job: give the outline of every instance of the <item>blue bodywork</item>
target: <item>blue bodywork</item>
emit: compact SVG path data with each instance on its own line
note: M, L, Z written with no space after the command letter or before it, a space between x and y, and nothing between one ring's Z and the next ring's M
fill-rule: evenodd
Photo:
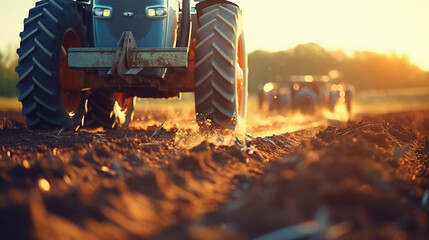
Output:
M94 0L92 6L93 38L93 47L102 48L116 48L121 36L124 31L131 31L139 48L159 48L174 47L176 42L176 38L178 15L178 0ZM145 69L141 74L148 76L162 78L165 74L166 68L157 68L155 69ZM163 7L166 9L166 14L161 16L148 16L148 8ZM110 16L97 16L94 12L95 8L102 9L110 9ZM104 69L98 72L107 73L108 69Z

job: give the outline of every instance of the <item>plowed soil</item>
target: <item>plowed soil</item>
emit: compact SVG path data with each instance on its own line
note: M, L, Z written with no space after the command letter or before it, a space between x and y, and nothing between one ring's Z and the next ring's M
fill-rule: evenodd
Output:
M0 239L271 239L429 239L429 110L365 116L346 122L335 120L314 121L298 117L293 122L283 118L270 118L249 114L247 142L237 142L233 136L199 132L196 124L192 120L192 111L153 111L137 111L135 122L127 129L105 130L101 129L81 130L77 132L57 131L32 131L25 129L25 119L16 111L0 112ZM163 121L165 125L157 131Z

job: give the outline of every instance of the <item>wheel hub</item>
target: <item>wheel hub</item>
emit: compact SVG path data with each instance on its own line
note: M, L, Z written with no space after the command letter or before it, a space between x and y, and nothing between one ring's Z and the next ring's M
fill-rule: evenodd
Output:
M78 110L82 99L83 92L79 90L68 90L73 88L74 84L79 77L78 72L68 67L68 49L75 47L82 47L81 42L79 36L77 32L74 28L69 28L66 32L63 39L60 52L60 73L59 73L61 92L62 102L65 109L69 116L74 116Z

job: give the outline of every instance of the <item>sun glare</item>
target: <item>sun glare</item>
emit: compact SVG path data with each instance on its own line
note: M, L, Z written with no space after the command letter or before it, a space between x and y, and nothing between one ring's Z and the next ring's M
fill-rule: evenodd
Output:
M393 52L399 55L408 55L411 62L417 64L425 70L429 70L429 52L428 48L429 36L428 26L429 18L427 11L429 7L429 1L423 0L412 0L408 1L398 0L381 0L377 1L367 0L356 1L348 0L328 0L324 1L316 0L299 1L285 0L276 0L270 1L271 8L270 13L260 17L260 6L257 1L237 0L242 7L245 22L247 45L249 52L259 49L274 51L284 50L292 48L301 43L315 42L325 48L334 50L339 49L343 50L348 54L352 54L356 50L365 50L389 54Z
M400 55L408 55L411 62L417 64L425 70L429 71L429 52L428 48L429 36L428 26L429 18L427 11L429 7L429 1L425 0L363 0L359 1L351 0L309 0L303 1L281 0L273 0L269 2L270 11L262 15L260 1L238 0L232 0L241 6L245 23L246 41L246 47L249 52L260 49L270 51L276 51L290 49L301 43L314 42L327 49L333 50L340 49L351 55L356 50L365 50L386 53L394 52ZM13 1L3 1L0 10L0 22L8 22L8 27L0 27L0 50L4 51L19 45L19 33L23 28L23 21L28 15L28 10L34 6L35 0L20 0L20 7L16 7Z

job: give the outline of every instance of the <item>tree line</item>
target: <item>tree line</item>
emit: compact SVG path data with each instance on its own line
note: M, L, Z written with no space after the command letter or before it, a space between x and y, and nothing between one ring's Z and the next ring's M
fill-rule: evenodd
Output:
M18 76L15 71L15 67L16 67L18 61L17 56L15 53L3 54L5 53L0 52L0 96L13 97L19 96L18 95L18 91L15 86L18 80Z
M353 55L349 56L344 52L340 50L334 51L328 51L317 44L313 43L300 44L295 47L285 51L274 52L256 51L249 54L249 91L254 93L258 84L262 84L269 81L285 81L292 75L326 75L332 70L338 70L341 74L339 80L348 83L353 84L357 90L401 88L422 87L429 87L429 72L425 72L415 65L411 64L407 56L398 56L393 53L388 55L365 51L355 51Z
M255 92L258 85L271 81L285 81L292 75L325 75L332 70L336 70L340 72L341 76L340 80L347 83L353 84L357 90L402 88L423 87L429 87L429 72L425 72L415 65L411 64L407 56L399 56L393 53L389 55L365 51L357 51L350 57L342 51L328 51L317 44L313 43L300 44L295 47L285 51L273 52L268 52L260 50L250 53L248 57L249 67L249 92ZM5 54L0 51L0 96L14 97L18 96L18 92L15 86L18 80L18 76L15 72L15 67L18 62L16 54L12 53Z

